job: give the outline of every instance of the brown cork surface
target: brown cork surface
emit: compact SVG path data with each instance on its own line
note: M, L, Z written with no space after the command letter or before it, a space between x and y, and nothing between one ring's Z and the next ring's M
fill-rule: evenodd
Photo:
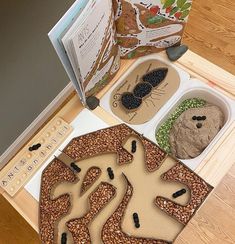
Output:
M64 151L67 155L78 161L79 166L84 174L83 181L79 181L69 166L57 159L53 160L44 170L42 176L40 203L40 217L39 224L42 243L57 243L61 237L62 233L66 233L69 243L99 243L103 242L108 244L117 243L150 243L163 244L172 242L191 218L213 188L179 161L169 156L154 144L124 124L119 125L97 131L73 139L68 145ZM141 228L135 229L131 217L134 210L140 214L140 222ZM170 200L171 194L183 187L187 189L186 194L178 199ZM138 141L136 152L132 155L130 151L133 138ZM105 171L110 165L113 169L115 177L112 181ZM133 159L134 163L128 164L125 159ZM128 157L119 156L124 152ZM149 197L143 199L143 194ZM164 222L164 230L161 230ZM95 165L96 160L100 163ZM78 193L84 191L82 195ZM91 156L95 159L90 160ZM168 183L165 181L173 181Z
M142 142L145 148L145 155L148 160L146 163L146 166L149 172L153 172L153 171L157 170L160 165L159 162L161 162L165 159L166 155L167 154L163 151L158 149L160 148L157 145L146 139L143 139Z
M142 238L130 236L122 231L121 223L126 209L129 202L132 197L133 193L133 188L131 184L125 175L124 175L127 185L126 192L119 206L118 207L106 222L104 226L103 225L102 233L101 237L104 243L111 244L121 243L130 244L138 244L136 243L145 244L165 244L170 243L170 242L162 240L158 240L147 238Z
M90 208L88 212L82 218L78 218L70 220L66 225L67 225L68 229L72 234L74 242L74 244L79 244L84 243L88 244L91 243L90 235L88 227L88 225L92 220L104 207L115 195L116 193L116 188L110 184L105 182L101 182L98 187L89 197L89 202Z
M191 198L189 202L185 207L172 201L166 198L160 196L156 197L155 204L159 207L164 211L175 218L184 225L188 223L188 222L194 214L195 212L205 199L213 188L209 185L191 170L185 166L179 161L177 164L164 174L162 176L162 180L173 181L178 181L183 183L188 186L191 192Z
M39 212L40 219L39 222L39 226L41 241L44 243L50 244L55 242L55 232L54 227L56 222L64 215L69 212L70 207L70 198L69 194L62 195L56 199L52 200L50 196L52 189L55 185L60 183L64 181L70 182L74 182L78 180L75 174L63 163L57 159L54 159L51 164L49 164L43 172L42 176L41 185Z
M148 170L153 171L157 169L161 165L163 161L167 154L147 139L141 136L131 128L124 124L121 124L116 126L101 130L78 137L73 139L63 151L67 155L77 161L97 155L107 153L112 153L116 152L118 157L118 164L123 165L131 162L134 156L125 149L123 147L124 142L132 135L140 136L140 139L145 147L149 147L148 148L151 152L146 153L146 159L145 163Z
M87 171L82 183L81 190L81 194L85 192L86 190L90 188L99 177L101 174L101 169L98 167L94 166L90 168L89 167L88 171Z

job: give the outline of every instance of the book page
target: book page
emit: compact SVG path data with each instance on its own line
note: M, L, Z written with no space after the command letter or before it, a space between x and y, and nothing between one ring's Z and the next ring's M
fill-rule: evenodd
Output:
M112 78L119 68L120 59L117 44L115 37L115 29L113 12L112 8L112 4L110 0L95 0L89 13L74 34L70 37L71 48L75 51L76 63L73 65L77 65L75 72L79 72L80 77L87 96L96 94Z
M192 0L119 0L113 0L113 4L115 15L115 19L117 30L117 37L121 52L121 57L126 58L134 58L152 53L161 51L171 46L179 45L181 41L183 33L192 4Z
M81 14L85 8L88 4L89 0L78 0L74 2L74 3L69 9L57 23L48 34L49 37L51 42L55 49L55 50L69 77L76 89L83 104L85 103L85 95L80 82L76 77L71 63L61 40L61 36L62 36L67 32L74 22Z
M61 34L59 39L61 43L66 51L66 54L68 57L72 67L72 69L79 84L83 95L85 99L85 95L84 88L82 82L80 73L80 69L77 63L77 61L74 48L73 47L71 40L71 36L83 25L86 20L86 16L90 16L92 9L93 3L94 5L95 0L88 0L88 1L81 13L74 17L73 21L70 24Z

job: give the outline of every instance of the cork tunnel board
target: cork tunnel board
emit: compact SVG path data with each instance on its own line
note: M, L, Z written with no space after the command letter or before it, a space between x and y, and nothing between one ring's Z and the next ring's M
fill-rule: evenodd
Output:
M137 243L134 238L145 238L140 241L149 240L145 243L171 243L177 236L185 226L184 219L180 217L174 216L166 212L161 206L160 199L155 197L161 196L165 205L169 204L171 200L179 206L187 206L192 199L191 192L194 192L187 185L175 180L166 180L163 176L165 172L171 174L173 168L179 166L178 161L166 155L157 169L151 172L146 166L146 158L147 154L146 147L142 142L143 138L136 134L131 134L123 144L123 148L133 155L133 159L130 163L119 165L116 153L108 153L91 157L86 159L80 160L76 164L80 169L75 178L71 175L69 182L62 181L54 185L50 192L50 199L52 202L58 200L66 194L70 195L70 204L69 211L59 217L54 226L52 241L48 235L43 232L42 224L40 229L42 241L53 243L53 241L60 243L62 234L66 232L67 243L93 243L116 243L114 238L121 238L119 234L122 232L126 235L125 243ZM108 233L111 228L107 228L108 224L112 224L112 220L113 213L121 206L125 205L120 203L129 195L129 200L122 215L120 229L115 229L119 236L109 235L114 239L110 242L108 239ZM189 174L186 176L198 178L203 184L205 195L206 197L212 188L204 182L186 167L182 165L182 177L185 169ZM179 197L174 199L171 195L183 188L186 189L186 193ZM41 215L48 207L45 208L43 190L41 188ZM133 218L133 213L137 213L140 227L136 228ZM136 141L136 151L133 153L133 141ZM79 237L75 235L81 230ZM113 173L113 178L110 173L110 168ZM205 197L202 198L199 202L203 201ZM114 229L118 226L113 225ZM192 215L195 209L192 210Z

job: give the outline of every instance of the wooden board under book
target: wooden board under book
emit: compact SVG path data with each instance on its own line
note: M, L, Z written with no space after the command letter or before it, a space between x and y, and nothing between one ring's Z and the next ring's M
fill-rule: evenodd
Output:
M217 66L211 63L207 60L190 51L188 52L174 64L186 71L193 77L197 78L210 85L213 86L213 89L218 90L227 96L233 99L235 98L235 89L234 76ZM234 133L229 133L235 130L235 124L232 124L216 144L203 162L196 171L201 177L213 186L216 187L221 180L228 171L229 168L233 165L235 158L235 154L231 152L231 147L230 145L234 143ZM10 197L4 189L0 189L3 196L37 232L38 230L38 203L23 187L14 197ZM82 109L82 106L77 96L75 95L59 110L55 116L63 118L68 122L70 122L79 114ZM112 81L96 96L100 99L121 76L135 60L124 60L118 73ZM92 112L95 114L108 124L113 125L118 124L117 120L101 108L99 107ZM165 59L167 58L165 53L158 54ZM222 165L227 167L221 168ZM181 233L179 237L180 239Z
M0 173L0 184L3 189L11 196L13 196L31 179L34 174L53 153L57 150L59 146L68 136L72 132L73 128L66 122L62 118L56 117L43 129L33 137L11 161L7 165ZM40 145L38 149L32 151L28 149L34 145Z

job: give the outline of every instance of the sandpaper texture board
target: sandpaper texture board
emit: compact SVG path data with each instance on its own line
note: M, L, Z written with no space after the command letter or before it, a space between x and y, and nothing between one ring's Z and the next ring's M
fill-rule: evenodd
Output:
M73 139L63 151L68 157L76 159L77 171L72 168L69 161L65 163L56 158L44 171L42 177L40 208L40 222L39 220L41 238L43 243L60 243L62 236L66 233L67 243L159 243L163 244L172 242L181 231L208 195L213 188L180 162L169 156L154 144L134 131L126 125L122 124ZM106 146L106 153L101 153L103 149L97 148L96 152L92 154L96 142L100 140L98 136L104 137L111 136L112 132L119 138L122 146L115 151L116 139L113 145ZM94 140L89 149L79 150L80 146L87 140ZM172 194L184 188L187 192L177 198L173 198ZM135 212L138 216L139 227L138 229L132 217ZM136 150L133 150L133 141L136 141ZM87 158L88 153L93 155ZM111 178L110 167L113 174ZM127 163L128 157L132 158Z
M172 97L179 87L180 83L180 78L178 72L173 67L166 64L156 59L150 59L140 64L119 84L113 91L110 97L110 106L113 113L118 117L125 122L129 124L142 124L151 120L154 116L168 100ZM135 86L142 82L142 78L145 74L157 69L161 69L164 68L169 69L164 80L157 86L152 88L151 92L147 96L142 99L142 103L137 109L133 110L129 110L124 107L121 102L121 97L123 93L130 92L132 93Z

